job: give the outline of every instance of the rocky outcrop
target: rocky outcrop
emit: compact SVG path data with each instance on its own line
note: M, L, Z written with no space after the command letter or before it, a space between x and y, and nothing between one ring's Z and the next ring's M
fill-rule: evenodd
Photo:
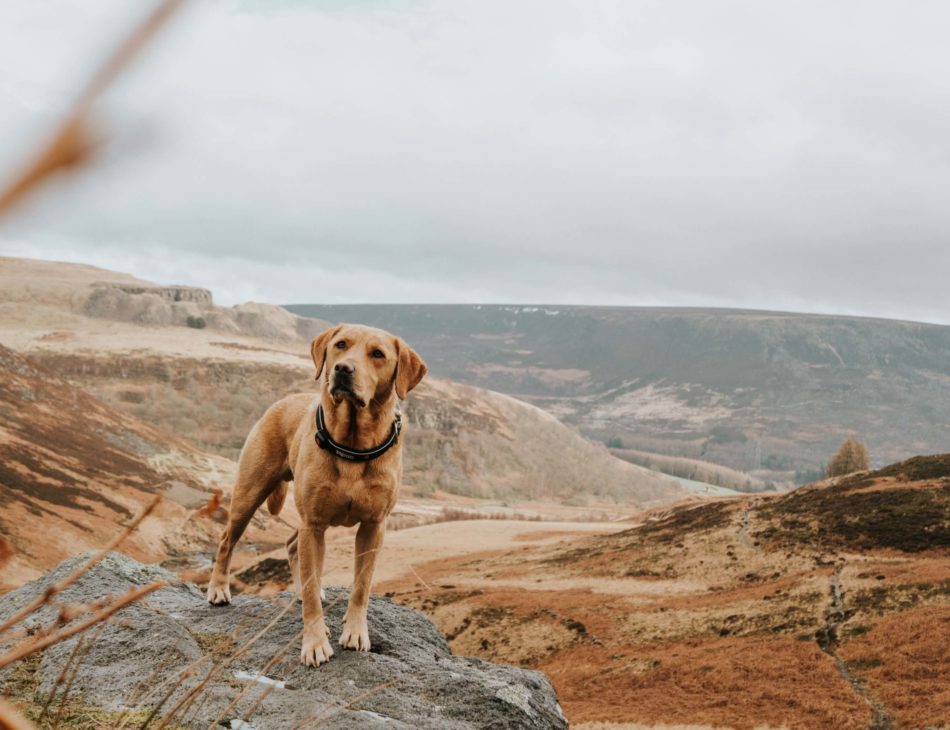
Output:
M302 339L308 340L328 326L326 322L297 316L280 307L258 303L247 303L231 307L214 306L210 290L185 286L142 286L103 282L91 284L89 292L81 306L82 313L94 318L115 320L155 326L187 326L263 339L291 341Z
M149 294L171 302L191 302L209 306L213 304L212 293L208 289L178 285L170 286L143 287L139 286L104 284L97 284L93 286L114 286L124 292L133 295Z
M300 666L298 659L301 618L298 604L279 616L293 596L284 593L272 599L238 595L230 607L210 608L195 585L176 583L172 574L113 552L61 595L62 603L89 603L161 579L174 583L123 610L103 629L83 659L72 686L72 700L118 714L127 708L152 709L171 691L156 716L167 712L217 668L188 709L175 717L173 726L204 728L216 722L226 727L273 729L320 725L329 728L567 728L551 683L537 672L452 655L444 638L426 616L380 597L371 599L369 617L373 648L370 654L339 650L329 663L317 669ZM51 647L32 666L35 692L31 700L41 702L49 694L75 646L75 639ZM47 575L0 599L1 620L78 567L83 556L67 561ZM347 591L329 588L325 602L332 637L339 636ZM273 625L239 657L230 662L238 649L273 621ZM48 606L33 623L34 627L50 622L57 609ZM286 655L264 669L288 645Z

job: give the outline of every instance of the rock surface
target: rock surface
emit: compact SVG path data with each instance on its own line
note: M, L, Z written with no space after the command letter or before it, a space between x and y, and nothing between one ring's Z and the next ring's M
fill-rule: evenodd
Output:
M159 717L207 677L212 664L219 668L195 702L171 724L204 729L216 722L222 726L276 730L304 725L335 728L567 728L550 682L541 673L452 655L444 638L424 615L375 596L368 609L373 651L363 654L338 648L330 663L314 670L299 665L300 608L295 602L283 616L277 617L293 598L289 593L270 599L238 595L230 607L210 608L195 585L180 583L161 590L118 613L102 632L83 660L70 695L83 703L111 711L154 707L178 681L187 668L207 654L192 677L184 679L160 709ZM158 580L176 580L172 574L113 552L62 594L63 603L86 603ZM0 598L0 620L79 567L84 556L68 560L46 576ZM40 699L50 692L76 644L74 639L49 648L39 660L35 678ZM347 591L328 587L325 605L334 643L339 635ZM276 618L276 622L245 653L228 664L236 650ZM30 619L36 627L50 622L56 610L50 607ZM290 648L265 674L264 667L286 646ZM246 689L234 708L224 710Z

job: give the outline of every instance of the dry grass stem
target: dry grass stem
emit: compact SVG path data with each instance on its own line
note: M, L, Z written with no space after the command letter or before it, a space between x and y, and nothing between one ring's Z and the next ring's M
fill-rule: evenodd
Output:
M286 606L279 611L277 615L247 641L229 658L214 665L202 681L182 698L163 719L159 726L158 730L166 726L179 711L186 709L203 690L211 679L217 676L219 672L225 669L241 656L281 619L296 603L295 599L291 597ZM306 588L310 581L303 587Z
M283 658L293 645L301 639L303 635L303 630L301 630L284 645L268 662L257 674L261 676L266 676L269 671ZM254 682L249 682L245 688L222 711L209 726L209 730L214 730L219 724L230 710L234 708L253 686ZM250 714L268 693L272 686L270 686L258 700L249 712Z
M343 705L332 707L326 705L294 727L293 730L300 730L313 722L313 727L318 727L334 716L348 709L350 709L358 702L381 691L386 688L399 682L401 678L396 678L375 686L359 694L352 698ZM325 714L324 713L327 709L331 711Z
M0 658L0 669L33 653L41 651L72 636L82 632L94 625L107 619L123 608L147 595L168 585L166 581L159 581L139 588L133 589L115 599L110 605L76 624L33 641L26 641L16 646Z
M157 495L130 524L103 548L79 568L58 584L49 587L44 593L7 619L0 627L0 636L43 605L49 603L53 597L67 588L87 572L106 555L132 534L146 517L150 515L162 500L161 495Z
M117 726L117 730L124 727L127 716L133 711L133 708L137 709L141 702L153 693L171 681L170 679L156 685L155 682L156 678L166 669L172 658L171 652L169 653L148 677L142 680L131 696L127 699L130 706L123 710L116 719ZM192 666L195 666L196 662L178 675L180 676ZM147 693L145 689L152 687ZM200 661L206 657L202 657Z
M259 676L265 676L285 656L292 646L303 638L303 629L301 629L270 659L258 673ZM208 727L208 730L214 730L224 718L244 697L254 686L254 682L248 682L247 686L227 705ZM269 684L257 700L245 714L244 721L248 719L275 686Z
M57 678L52 689L45 702L38 717L41 719L45 716L56 694L59 687L65 680L75 658L85 643L85 637L81 637L77 642Z
M102 632L110 621L108 619L100 623L96 631L89 640L85 644L84 648L77 658L64 688L52 726L52 730L56 730L62 717L72 686L81 665L89 651L96 643ZM71 657L75 654L75 650ZM82 639L77 645L82 642Z
M170 686L166 693L162 697L161 699L151 711L141 725L139 726L140 730L144 730L150 723L161 709L183 682L191 677L194 673L192 669L187 669L179 675L177 682ZM125 723L124 721L120 728L124 727Z

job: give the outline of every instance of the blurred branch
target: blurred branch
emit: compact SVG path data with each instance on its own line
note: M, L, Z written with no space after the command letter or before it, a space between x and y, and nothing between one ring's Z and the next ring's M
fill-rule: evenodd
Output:
M76 170L88 162L95 149L91 128L90 113L96 101L180 6L184 0L161 0L151 13L124 40L107 58L78 96L73 106L62 123L49 140L32 158L21 173L5 188L0 191L0 216L4 215L35 188L56 172Z
M25 718L20 714L18 710L5 700L0 697L0 730L34 730L34 726Z

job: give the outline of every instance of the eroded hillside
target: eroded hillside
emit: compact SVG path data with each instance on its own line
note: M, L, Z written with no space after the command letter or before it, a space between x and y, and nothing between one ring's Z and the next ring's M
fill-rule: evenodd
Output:
M158 493L167 497L127 544L127 551L143 560L157 561L178 553L208 549L218 528L204 521L187 519L192 510L208 502L214 489L231 480L233 464L102 403L41 366L0 345L0 533L13 544L14 558L4 569L2 589L14 586L80 551L99 548Z
M599 499L638 505L667 502L683 494L674 481L611 456L605 447L588 441L540 409L494 392L429 378L411 393L405 407L407 417L405 475L406 493L424 497L438 490L465 496L504 499L568 500L580 506ZM235 459L251 426L270 404L292 392L316 392L309 355L301 353L295 366L249 362L229 356L243 351L222 347L218 358L197 359L145 353L114 354L36 351L33 357L114 406L227 457Z

